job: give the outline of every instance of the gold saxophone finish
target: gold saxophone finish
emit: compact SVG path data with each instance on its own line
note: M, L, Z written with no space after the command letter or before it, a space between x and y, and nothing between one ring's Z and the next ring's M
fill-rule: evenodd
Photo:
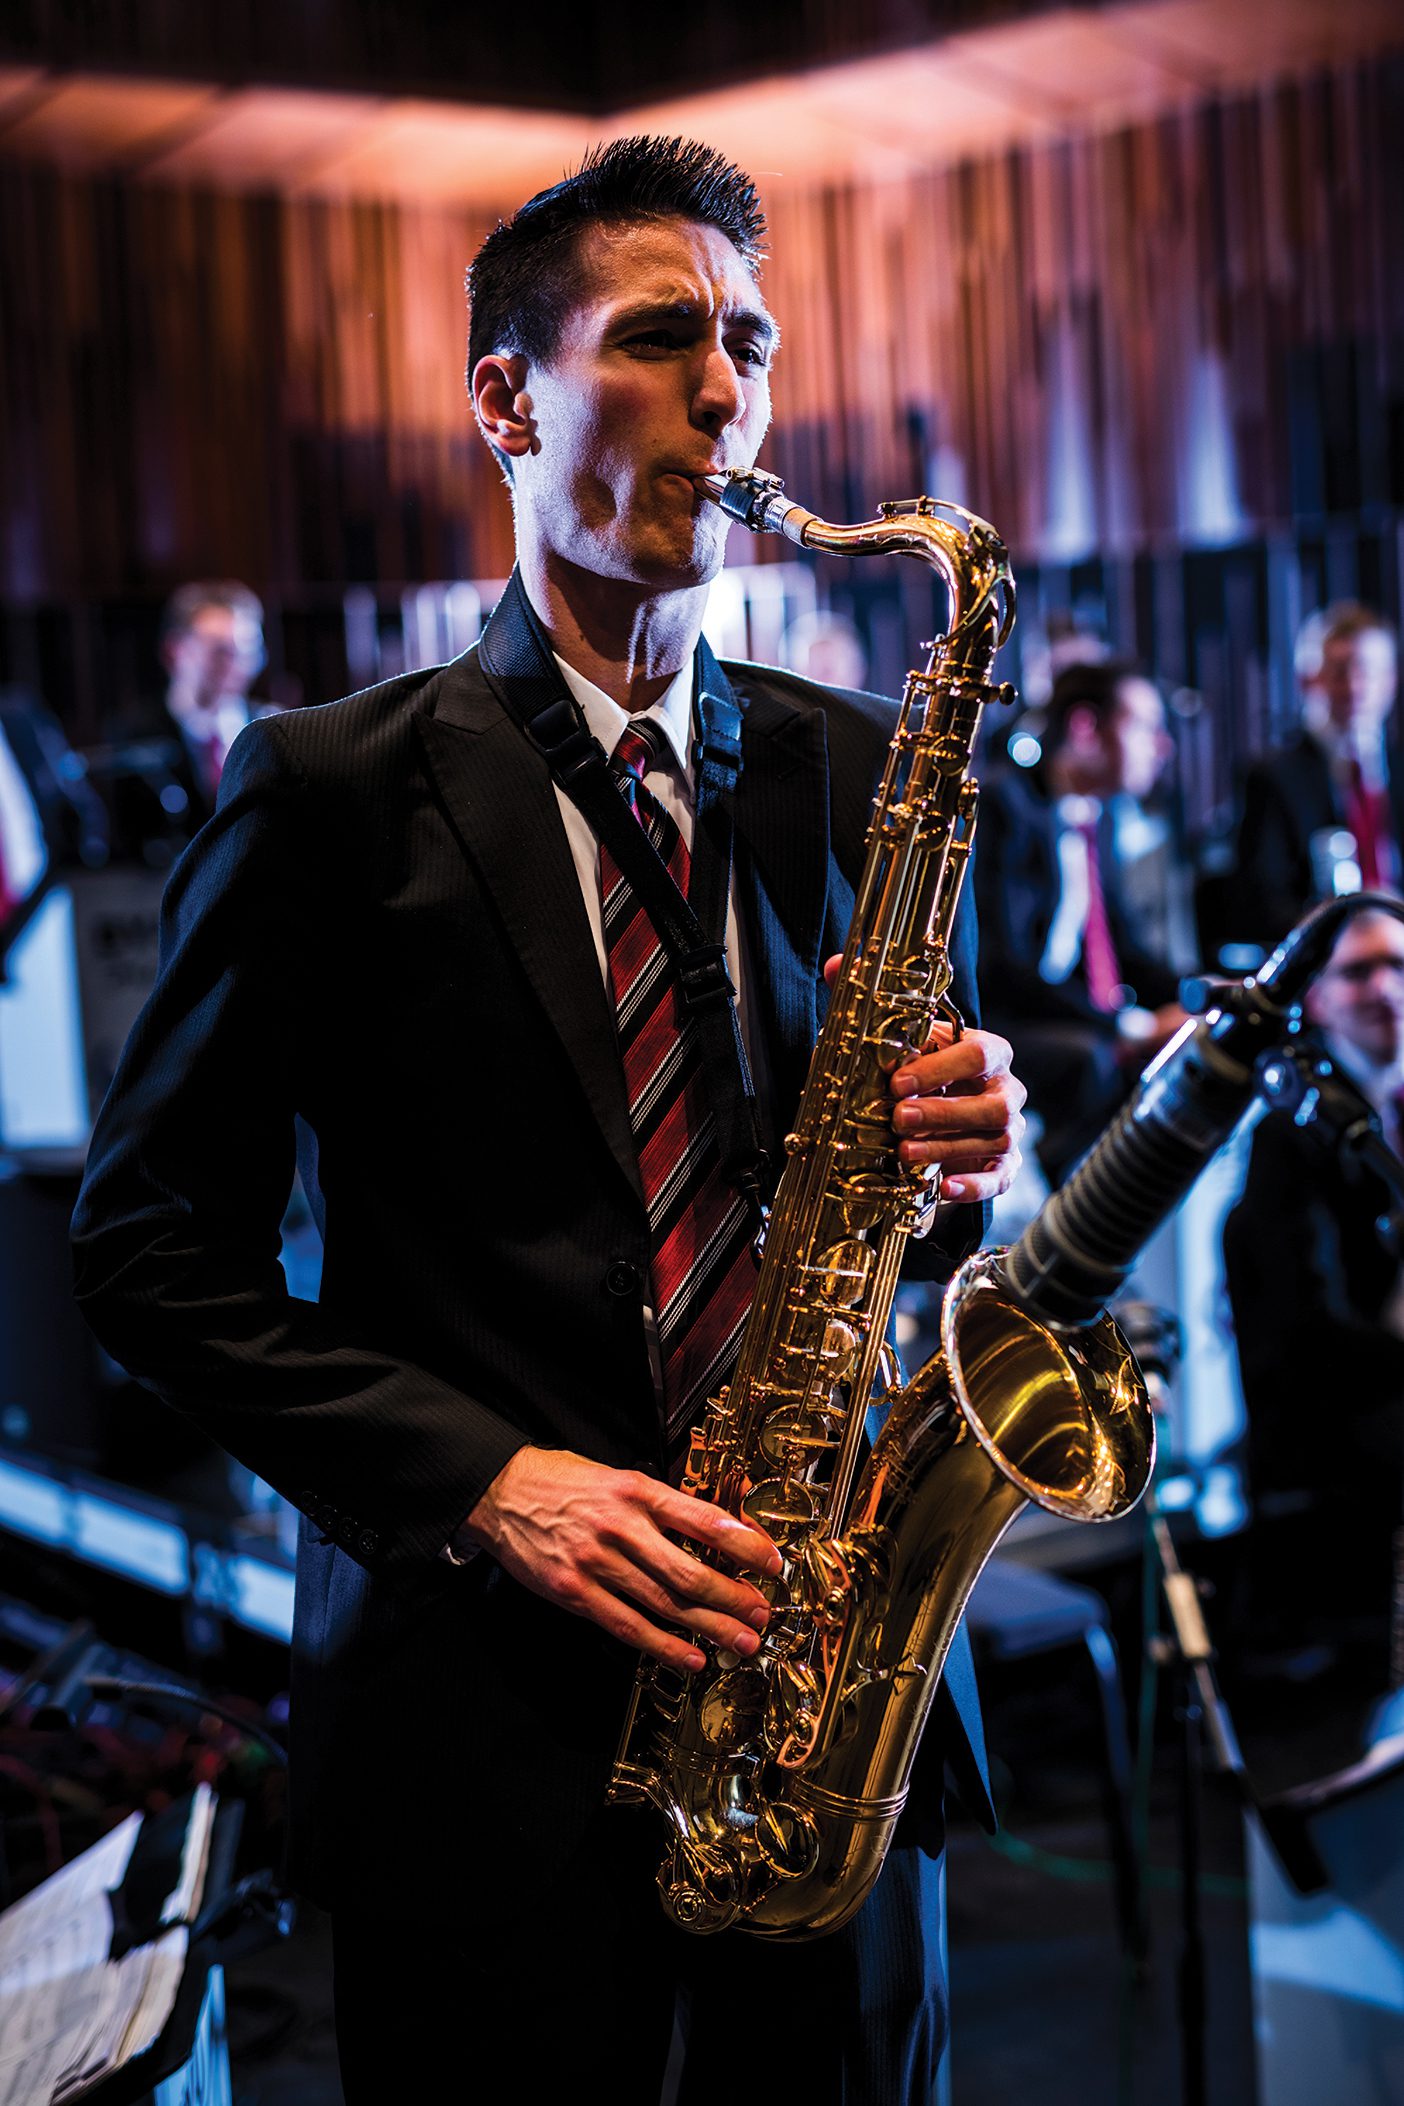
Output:
M950 994L949 939L974 833L979 791L970 764L983 707L1013 693L989 684L994 653L1013 623L1013 589L1004 546L985 521L927 498L883 507L876 521L836 527L784 499L777 479L753 473L706 479L702 487L736 518L835 554L910 553L930 562L948 586L951 622L923 670L909 675L870 831L850 932L765 1233L757 1286L734 1375L694 1431L683 1488L757 1523L782 1550L782 1574L761 1584L773 1607L759 1650L749 1661L706 1645L706 1666L691 1676L642 1657L609 1790L613 1803L652 1802L669 1825L659 1884L667 1914L695 1933L736 1926L795 1941L836 1929L856 1912L881 1869L951 1639L980 1568L1027 1500L1078 1520L1106 1519L1135 1503L1149 1478L1154 1444L1149 1405L1133 1356L1110 1319L1064 1339L1020 1311L1003 1289L996 1254L968 1259L946 1291L940 1352L903 1387L884 1387L897 1366L884 1340L904 1247L931 1195L924 1178L898 1162L888 1077L927 1042L938 1018L962 1028ZM869 1451L866 1418L875 1400L887 1415Z

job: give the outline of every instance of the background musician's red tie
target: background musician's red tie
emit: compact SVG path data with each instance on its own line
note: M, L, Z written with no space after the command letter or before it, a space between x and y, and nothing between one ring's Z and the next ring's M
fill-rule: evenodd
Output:
M1087 858L1088 904L1082 940L1084 974L1089 997L1096 1008L1110 1014L1121 1006L1121 975L1111 931L1101 874L1096 821L1081 822L1078 829L1084 840Z
M1349 762L1349 784L1346 814L1347 825L1355 840L1362 887L1368 890L1376 889L1390 880L1392 860L1389 853L1389 826L1386 795L1381 787L1367 783L1358 757Z
M666 1448L671 1466L684 1460L689 1426L733 1359L755 1283L751 1224L746 1206L722 1175L718 1141L695 1027L689 1019L673 967L648 916L606 848L601 847L601 880L606 948L634 1136L650 1225L653 1306L662 1354ZM675 822L641 780L656 758L645 728L629 727L621 734L612 762L633 809L681 892L687 893L691 859Z

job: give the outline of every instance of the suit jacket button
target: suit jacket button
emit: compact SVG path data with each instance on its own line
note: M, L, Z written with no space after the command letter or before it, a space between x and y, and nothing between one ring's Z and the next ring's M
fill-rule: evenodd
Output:
M641 1285L641 1275L639 1269L631 1262L621 1259L611 1263L605 1274L605 1285L608 1292L619 1299L638 1293Z
M357 1545L360 1554L366 1557L373 1556L378 1548L380 1538L376 1532L369 1530L364 1530L360 1536Z

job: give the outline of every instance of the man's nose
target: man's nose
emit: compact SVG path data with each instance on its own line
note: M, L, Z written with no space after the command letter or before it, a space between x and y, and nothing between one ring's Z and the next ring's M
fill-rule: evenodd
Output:
M693 407L695 421L714 431L724 430L744 413L746 399L741 377L729 352L719 342L707 346L698 380Z

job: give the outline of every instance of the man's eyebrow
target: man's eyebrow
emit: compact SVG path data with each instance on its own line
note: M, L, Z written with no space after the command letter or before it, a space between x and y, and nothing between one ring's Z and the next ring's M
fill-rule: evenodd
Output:
M626 305L617 311L613 319L613 328L618 329L665 321L694 322L709 311L702 303L687 299L673 301L652 301ZM764 309L743 308L725 314L727 328L741 328L754 333L772 350L778 346L780 334L778 324Z

